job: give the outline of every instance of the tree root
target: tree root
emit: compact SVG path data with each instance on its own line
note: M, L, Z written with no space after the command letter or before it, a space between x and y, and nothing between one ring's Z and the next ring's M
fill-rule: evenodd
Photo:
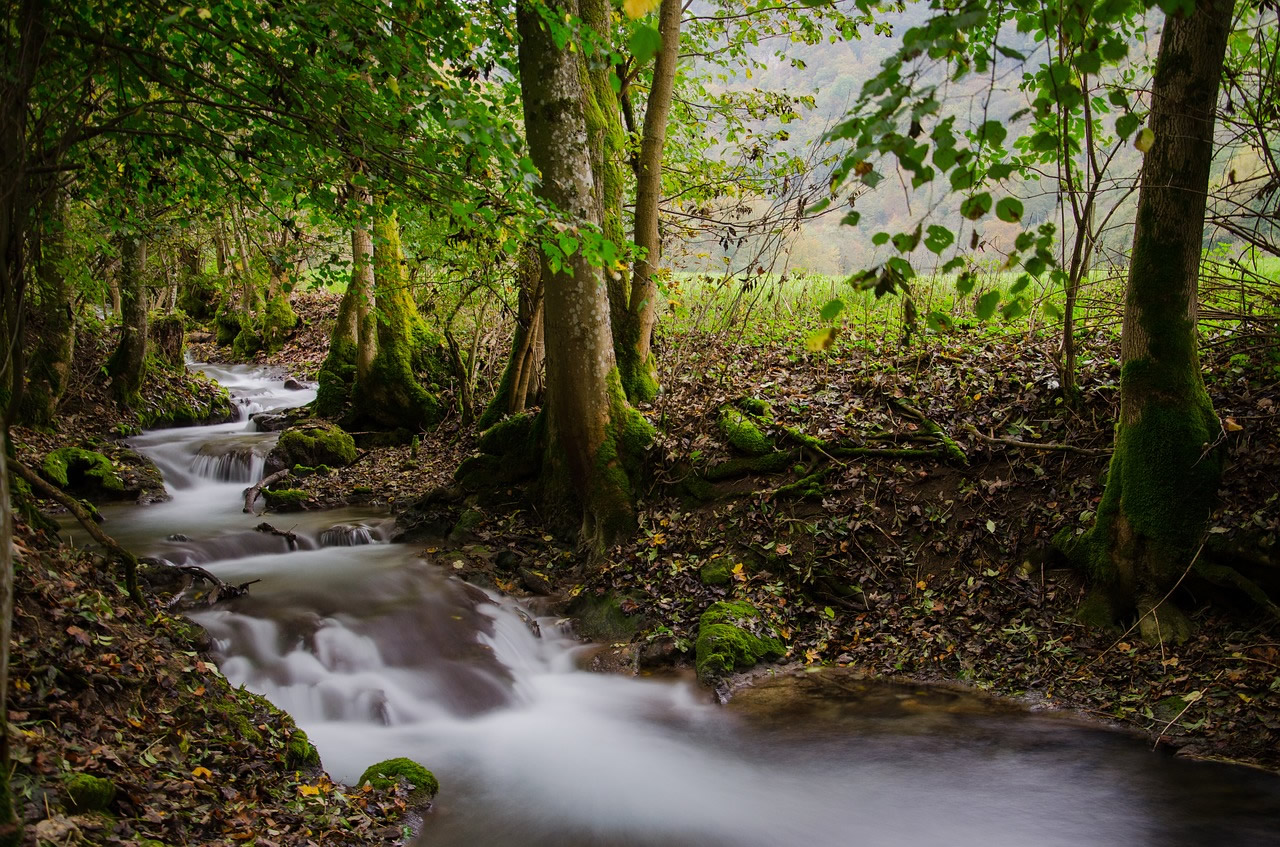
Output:
M267 522L262 522L254 527L255 531L267 533L284 538L288 544L290 550L297 550L298 545L296 532L291 531L279 530L271 524Z
M1107 448L1086 448L1068 444L1027 442L1009 437L993 437L984 434L971 424L966 424L963 428L981 441L988 444L1009 446L1021 449L1030 449L1054 452L1062 452L1093 457L1106 457L1112 454L1114 450Z
M967 456L955 441L937 424L917 409L896 398L889 398L889 403L901 413L915 420L924 432L935 437L940 443L948 459L963 467L968 464Z
M72 514L94 541L103 547L120 564L129 596L136 603L145 609L146 604L138 585L137 572L138 558L99 528L93 516L80 501L50 483L15 458L9 460L9 466L36 491L67 509Z

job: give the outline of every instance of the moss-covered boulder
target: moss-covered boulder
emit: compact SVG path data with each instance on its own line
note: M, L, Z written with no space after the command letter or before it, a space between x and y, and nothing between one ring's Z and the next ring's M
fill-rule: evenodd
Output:
M713 681L734 671L747 669L759 662L780 659L786 651L774 628L751 603L743 600L714 602L701 616L695 648L695 665L698 677L705 682Z
M281 435L276 445L268 455L266 462L268 473L300 465L312 467L322 465L333 467L344 467L355 461L357 454L354 441L351 436L335 424L324 422L313 422L286 429Z
M270 352L276 352L282 348L287 337L298 324L299 320L287 295L281 294L269 300L265 305L261 321L261 336L263 346Z
M64 789L66 793L66 806L73 812L106 811L116 797L117 789L114 783L109 779L81 773L67 775L64 781Z
M762 456L775 450L773 443L749 416L729 405L721 408L717 421L718 428L727 441L734 449L751 456Z
M410 787L409 800L411 804L422 803L434 797L439 789L438 780L429 770L408 758L399 757L377 763L366 769L357 782L358 787L368 785L377 790L384 790L395 787L403 779Z
M41 465L42 476L75 496L91 500L120 500L128 497L125 485L113 462L101 453L77 447L63 447L52 451L46 456Z

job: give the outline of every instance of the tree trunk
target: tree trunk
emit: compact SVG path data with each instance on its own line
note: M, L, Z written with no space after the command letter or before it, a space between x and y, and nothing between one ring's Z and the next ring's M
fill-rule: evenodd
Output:
M329 417L339 417L347 407L356 376L362 312L368 314L367 299L372 286L371 241L367 230L357 228L352 231L352 266L350 279L341 299L326 358L318 374L318 389L314 407L319 415ZM373 361L370 350L369 365Z
M1197 293L1218 86L1233 13L1231 0L1201 0L1192 14L1167 17L1157 59L1149 124L1155 139L1143 162L1122 338L1121 407L1111 464L1095 526L1078 549L1090 566L1096 589L1083 612L1089 618L1122 617L1137 609L1144 639L1180 642L1190 633L1189 621L1164 597L1191 566L1204 537L1221 470L1221 460L1214 447L1222 430L1201 379L1196 336Z
M663 43L657 55L652 86L647 104L637 171L637 188L635 214L635 242L640 250L633 272L629 304L630 320L635 323L635 353L628 357L632 373L623 373L623 381L629 397L637 401L650 401L655 397L659 388L651 349L658 293L653 277L661 263L661 242L659 228L659 206L662 195L662 167L666 133L672 103L676 68L678 62L681 18L683 9L681 0L662 0L659 15L659 29Z
M126 406L136 404L145 374L146 365L148 318L144 280L147 255L147 244L139 234L127 234L121 237L120 262L118 281L120 296L121 333L118 344L107 365L112 391L117 400Z
M653 431L627 403L616 366L608 294L601 271L577 252L558 268L543 256L547 389L545 410L547 435L542 476L543 493L553 508L567 506L580 513L583 540L600 550L634 529L635 516L630 478ZM577 58L566 49L558 49L537 11L525 2L517 6L520 70L526 134L533 162L542 175L538 193L556 208L586 225L599 225L583 100L582 79ZM576 0L555 0L547 5L557 19L578 13Z
M353 230L353 269L351 282L355 289L354 299L357 346L355 364L358 379L368 378L377 350L377 336L374 312L374 251L372 234L367 227L358 227Z
M427 333L409 289L396 214L380 213L376 220L373 233L373 277L377 350L366 376L358 376L355 387L356 413L360 420L391 428L419 429L438 423L444 411L435 396L425 390L416 378L414 364L418 357L416 348L427 343Z
M22 418L27 424L44 427L52 426L56 409L68 382L74 349L75 331L72 307L72 293L67 282L66 253L66 197L59 191L49 194L37 245L35 276L39 284L38 332L27 369L28 383L22 398Z
M21 823L15 812L10 785L10 747L7 729L9 665L14 593L13 547L13 515L10 497L7 461L9 442L7 431L0 429L0 845L21 844Z
M529 406L539 403L542 381L543 352L542 335L543 293L541 274L541 253L536 243L530 242L522 248L518 261L518 314L508 361L496 392L477 422L477 429L482 431L501 420L504 416L520 414Z

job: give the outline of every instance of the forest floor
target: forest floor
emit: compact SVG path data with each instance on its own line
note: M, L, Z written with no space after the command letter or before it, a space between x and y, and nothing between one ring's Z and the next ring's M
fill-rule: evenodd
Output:
M623 627L583 630L604 642L599 667L647 674L687 662L699 615L709 602L731 596L754 601L785 637L790 665L839 665L891 679L961 682L1041 708L1071 709L1146 735L1154 747L1280 769L1280 622L1241 597L1189 574L1171 599L1192 615L1197 634L1184 645L1143 643L1134 631L1087 629L1073 617L1085 590L1081 577L1046 555L1048 541L1058 530L1084 531L1099 499L1116 400L1116 345L1107 336L1087 339L1078 410L1066 413L1058 402L1049 340L982 328L919 336L905 349L878 339L843 342L827 354L807 353L799 337L737 337L691 332L660 347L664 393L642 411L661 433L651 453L652 475L640 492L639 534L592 564L568 540L556 538L519 497L466 501L466 524L427 548L464 577L514 593L551 594L567 604L617 601ZM20 569L13 715L28 814L37 816L56 774L71 769L120 775L127 804L110 837L128 844L127 830L169 840L164 805L207 798L200 839L236 831L227 811L257 808L280 825L277 843L307 843L309 787L321 785L328 824L391 836L396 799L353 798L316 777L284 767L288 720L264 710L263 746L197 746L218 731L189 725L184 703L236 700L215 672L200 671L194 627L132 611L91 557L52 559L44 536L27 536L28 559ZM1233 545L1273 556L1280 523L1280 358L1243 340L1214 339L1206 369L1215 406L1232 431L1224 434L1229 460L1207 546ZM716 425L721 407L745 397L769 401L773 416L764 433L782 444L789 427L832 444L892 433L911 443L926 429L914 409L951 436L965 454L965 463L931 457L837 459L803 448L783 472L735 477L690 494L689 476L735 456ZM460 461L474 450L475 436L456 416L412 445L365 448L354 466L301 480L316 507L353 501L405 511L426 491L448 484ZM32 461L61 443L106 445L132 430L89 375L67 401L58 434L16 431L19 453ZM313 376L324 353L335 300L321 296L297 304L304 322L282 352L258 361L304 379ZM266 781L231 798L216 776L255 766ZM197 360L227 361L230 355L207 340L190 346ZM998 439L1081 448L1079 452L1024 447ZM113 690L93 683L123 673ZM188 697L154 708L158 695Z

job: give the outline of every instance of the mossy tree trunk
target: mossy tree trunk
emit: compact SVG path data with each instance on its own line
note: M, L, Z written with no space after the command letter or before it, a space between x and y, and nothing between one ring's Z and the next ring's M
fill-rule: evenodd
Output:
M440 402L418 382L415 372L415 362L422 363L422 357L417 348L429 343L430 337L410 292L396 215L391 212L377 215L373 231L373 321L376 325L376 352L366 374L357 374L354 394L359 418L382 426L415 429L431 426L439 421L443 412Z
M562 268L554 268L544 256L546 368L545 441L542 482L552 508L568 504L581 514L583 540L597 548L608 546L634 528L634 505L630 477L634 459L652 435L646 424L626 401L616 367L608 292L601 271L576 252ZM533 162L541 173L540 194L556 208L587 225L599 225L591 153L584 110L582 70L574 53L556 47L537 10L526 2L518 4L519 58L526 134ZM577 0L554 0L546 6L557 19L578 14Z
M377 346L372 306L374 278L372 234L360 219L353 227L351 233L352 261L350 279L341 299L327 355L318 376L319 385L315 407L320 415L337 418L348 407L356 380L369 376ZM351 184L349 188L351 200L363 214L368 212L370 204L367 192Z
M107 365L113 395L123 404L131 405L137 402L146 369L148 314L146 293L144 281L147 256L147 242L138 234L124 234L120 240L120 261L118 277L120 296L121 331L117 346Z
M52 425L58 404L67 386L74 350L75 332L71 288L67 281L66 252L66 197L62 191L54 191L49 194L35 246L35 278L38 286L37 321L38 330L27 368L28 382L22 397L22 420L31 425L45 427Z
M635 215L635 242L641 253L635 262L629 301L629 321L633 323L634 349L628 356L628 369L623 369L623 382L632 400L651 401L656 395L659 387L652 351L658 293L654 275L660 265L662 253L659 226L659 207L662 194L662 167L666 133L673 98L675 74L679 56L680 29L683 6L681 0L662 0L659 12L659 27L662 43L656 58L652 84L647 103L640 151L637 162L637 181Z
M477 429L483 431L499 421L505 416L519 414L540 401L542 389L542 371L545 355L543 331L543 292L541 272L541 253L537 243L530 242L521 250L518 260L518 314L510 354L496 393L477 422Z
M1140 632L1149 640L1183 640L1189 633L1189 621L1165 597L1190 566L1203 538L1222 469L1214 447L1222 429L1201 379L1196 340L1197 293L1218 86L1233 13L1231 0L1201 0L1192 14L1167 17L1156 64L1149 125L1155 137L1143 163L1122 337L1121 404L1113 457L1095 526L1078 549L1090 566L1096 589L1085 611L1117 618L1135 611L1141 616Z

